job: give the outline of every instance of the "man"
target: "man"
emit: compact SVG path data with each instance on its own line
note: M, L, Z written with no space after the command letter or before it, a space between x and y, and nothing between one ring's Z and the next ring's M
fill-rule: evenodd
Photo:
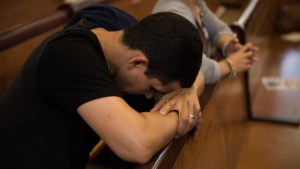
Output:
M135 24L131 25L135 20L124 12L115 8L106 6L97 6L83 10L81 19L75 23L71 21L66 29L51 36L38 46L31 55L17 78L3 97L0 104L0 164L1 168L28 168L35 169L46 168L83 169L87 164L89 153L99 140L100 137L118 156L124 160L137 163L145 163L175 136L178 129L178 113L174 110L163 116L156 112L138 112L127 104L122 97L127 94L134 95L144 95L149 99L156 93L166 93L184 87L190 87L194 81L200 67L202 50L200 37L196 36L198 32L191 23L179 15L170 13L160 13L149 16ZM197 119L194 114L184 117L186 123L183 127L189 131L196 125ZM92 11L85 15L85 10Z

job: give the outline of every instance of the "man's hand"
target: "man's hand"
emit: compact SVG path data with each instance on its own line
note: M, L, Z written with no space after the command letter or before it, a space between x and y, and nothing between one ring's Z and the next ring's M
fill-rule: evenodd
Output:
M183 88L171 92L162 96L160 100L156 103L154 107L151 111L158 111L162 114L164 115L173 110L177 110L179 113L179 122L175 138L177 138L187 133L193 129L194 128L198 131L199 129L200 124L201 120L201 109L197 93L193 88ZM194 133L196 134L199 132Z

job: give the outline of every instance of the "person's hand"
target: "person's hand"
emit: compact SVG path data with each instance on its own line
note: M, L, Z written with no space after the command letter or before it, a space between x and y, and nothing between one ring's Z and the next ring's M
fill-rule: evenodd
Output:
M225 48L221 50L223 50L223 54L226 56L229 56L238 51L242 46L239 41L238 38L232 38L230 41L223 45L225 46L222 48Z
M179 122L175 138L178 138L183 135L195 128L195 130L194 134L198 134L198 130L200 129L201 117L201 109L197 93L193 88L183 88L171 92L162 96L161 98L155 105L151 111L158 111L162 114L164 115L173 110L174 110L178 111L179 115Z
M236 72L236 73L240 73L249 69L253 63L257 62L258 60L256 53L257 52L259 51L259 48L255 46L251 43L247 43L246 45L240 47L240 49L234 53L229 56L228 59L231 61Z

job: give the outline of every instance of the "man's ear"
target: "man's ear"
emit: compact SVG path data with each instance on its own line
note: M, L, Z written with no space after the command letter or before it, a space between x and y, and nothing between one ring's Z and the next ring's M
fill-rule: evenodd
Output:
M130 59L129 58L128 64L128 68L133 68L143 66L147 66L149 62L148 58L146 56L140 55L139 56L135 56Z

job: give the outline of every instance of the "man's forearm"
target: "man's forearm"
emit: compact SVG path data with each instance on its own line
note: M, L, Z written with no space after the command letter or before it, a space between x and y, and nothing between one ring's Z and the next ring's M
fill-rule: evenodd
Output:
M143 135L142 140L145 151L148 151L151 155L149 156L152 156L171 141L174 137L175 136L178 124L178 113L174 111L170 111L167 115L162 115L158 113L160 112L144 112L140 114L144 117L144 118L146 122L144 127L140 128L142 129L144 134Z

